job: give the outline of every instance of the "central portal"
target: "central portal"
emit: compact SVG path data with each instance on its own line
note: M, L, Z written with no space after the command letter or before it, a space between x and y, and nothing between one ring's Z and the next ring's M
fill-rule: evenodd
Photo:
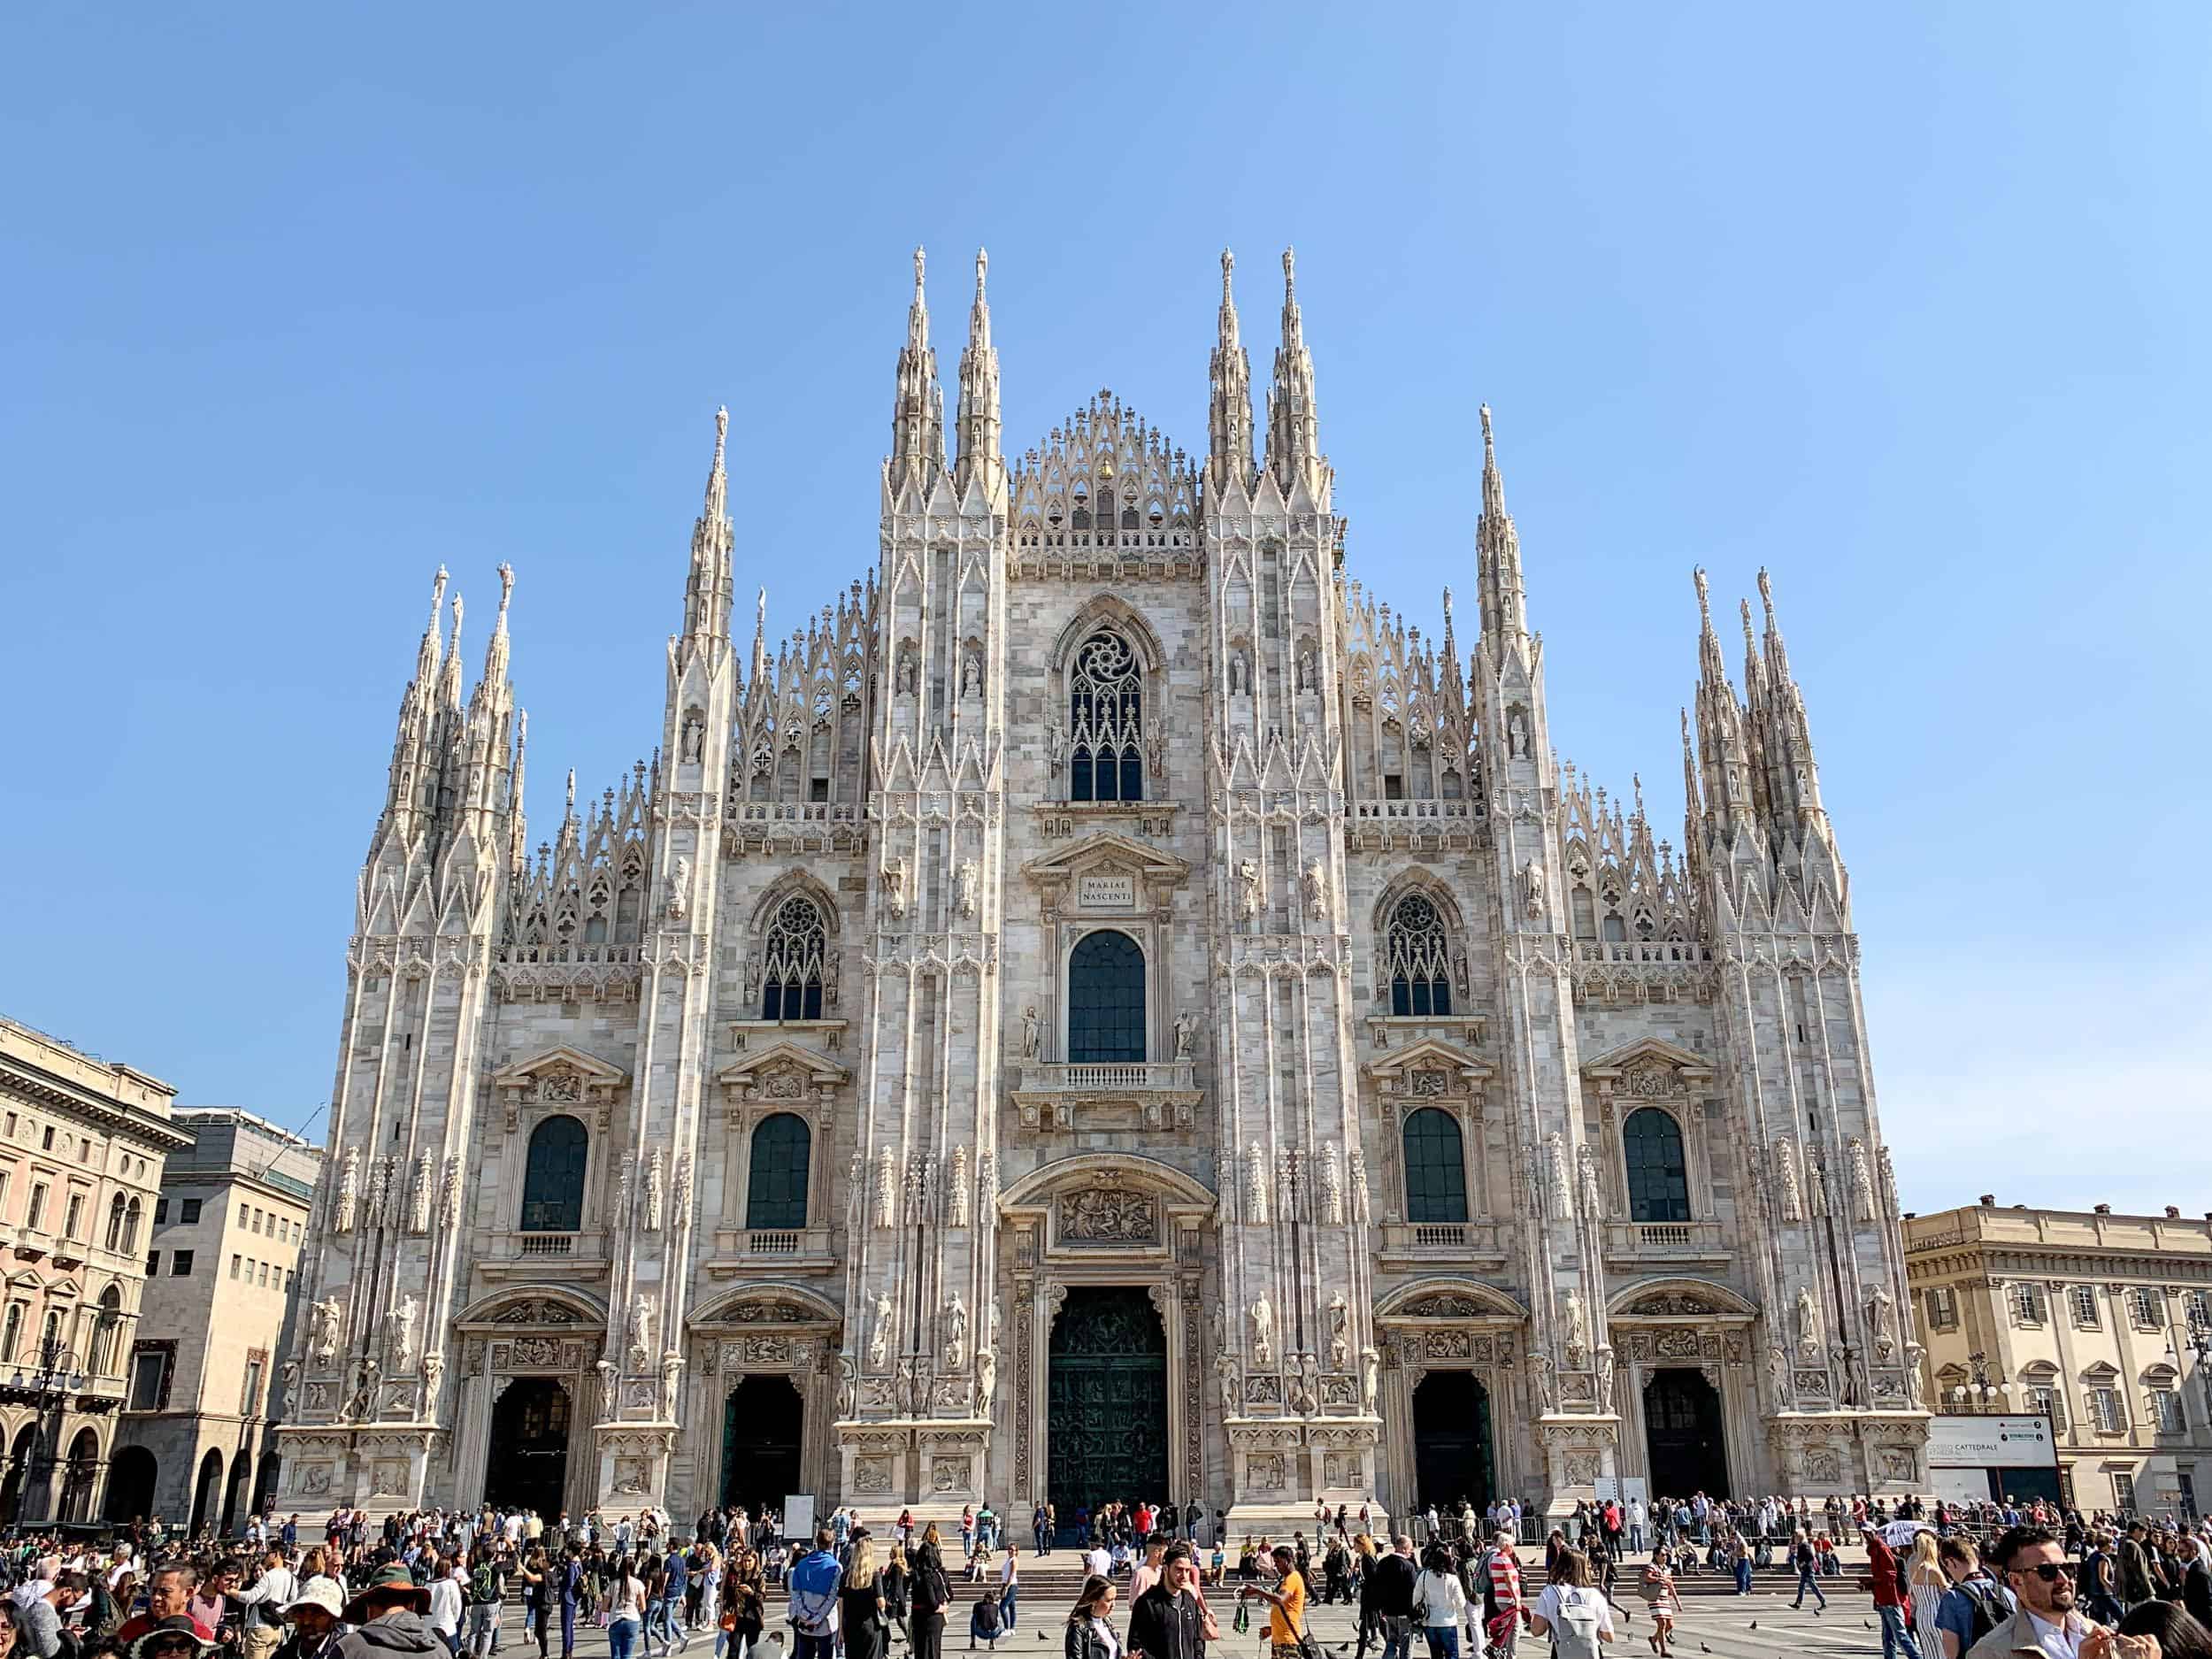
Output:
M1683 1501L1701 1492L1712 1499L1730 1496L1722 1404L1718 1393L1699 1371L1668 1367L1655 1371L1642 1391L1647 1424L1650 1494Z
M1094 1510L1106 1502L1167 1501L1169 1425L1166 1337L1161 1320L1143 1286L1077 1286L1069 1289L1050 1336L1048 1355L1047 1493L1064 1526L1071 1524L1079 1506Z
M563 1509L570 1424L570 1398L560 1382L551 1378L524 1378L508 1384L493 1408L483 1502L511 1509L531 1509L541 1516L556 1516Z

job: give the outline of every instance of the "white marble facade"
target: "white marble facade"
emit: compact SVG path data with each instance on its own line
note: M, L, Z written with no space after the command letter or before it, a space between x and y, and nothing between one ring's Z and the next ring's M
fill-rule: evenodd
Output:
M755 1455L826 1505L1027 1508L1054 1487L1053 1333L1066 1301L1135 1286L1165 1366L1153 1406L1164 1486L1250 1518L1370 1495L1400 1508L1447 1478L1558 1505L1615 1475L1680 1476L1683 1414L1703 1409L1704 1485L1808 1493L1917 1488L1924 1426L1890 1168L1876 1116L1845 877L1770 601L1735 690L1708 614L1684 744L1684 850L1655 841L1641 796L1610 797L1560 764L1486 411L1468 436L1477 615L1428 639L1350 579L1288 258L1273 380L1257 423L1225 259L1205 452L1190 456L1104 391L1032 450L1005 455L980 257L949 449L918 256L874 571L781 643L733 633L736 548L721 420L653 759L528 845L520 810L525 730L508 682L508 572L481 676L464 700L458 599L444 639L441 572L359 895L295 1419L284 1431L284 1506L471 1502L505 1477L516 1433L555 1462L567 1507L700 1509ZM513 1388L557 1409L517 1428ZM789 1463L751 1444L775 1415Z

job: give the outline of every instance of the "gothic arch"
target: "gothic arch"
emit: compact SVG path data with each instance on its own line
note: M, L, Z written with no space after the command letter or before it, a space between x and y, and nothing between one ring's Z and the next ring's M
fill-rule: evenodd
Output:
M574 1325L588 1336L604 1333L608 1317L607 1308L590 1294L560 1283L512 1284L483 1296L465 1308L454 1320L455 1326L494 1330L503 1325ZM511 1317L519 1312L545 1313L544 1318Z
M1644 1317L1673 1317L1657 1313L1638 1314L1638 1306L1650 1301L1663 1305L1671 1299L1680 1298L1702 1304L1716 1317L1752 1319L1759 1315L1757 1306L1722 1283L1696 1276L1661 1275L1637 1280L1623 1287L1609 1297L1607 1306L1608 1319Z
M1103 630L1121 634L1135 652L1147 682L1148 698L1166 670L1169 659L1160 639L1142 613L1116 595L1101 592L1080 606L1056 639L1049 660L1055 677L1056 697L1064 694L1070 664L1077 649L1094 633Z
M1437 909L1448 930L1455 936L1455 944L1464 941L1465 923L1462 908L1449 886L1432 870L1413 865L1391 877L1377 896L1371 919L1371 928L1379 940L1399 902L1408 895L1417 893L1430 901Z
M1524 1322L1530 1317L1527 1308L1506 1291L1478 1280L1453 1275L1433 1275L1417 1279L1386 1293L1376 1309L1377 1318L1461 1317L1495 1317ZM1421 1304L1437 1297L1471 1302L1476 1309L1473 1314L1433 1315L1421 1310Z
M823 913L826 928L833 944L840 933L841 916L836 895L815 873L802 866L793 865L770 881L757 895L748 921L748 939L757 941L764 938L773 922L776 910L786 899L800 893L813 899Z

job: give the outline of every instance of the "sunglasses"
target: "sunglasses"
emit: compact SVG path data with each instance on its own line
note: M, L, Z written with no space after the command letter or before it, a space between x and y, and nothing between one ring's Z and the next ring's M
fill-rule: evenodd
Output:
M2062 1563L2041 1563L2031 1568L2015 1570L2024 1576L2032 1573L2045 1583L2053 1583L2062 1578L2070 1581L2076 1577L2077 1569L2074 1564Z

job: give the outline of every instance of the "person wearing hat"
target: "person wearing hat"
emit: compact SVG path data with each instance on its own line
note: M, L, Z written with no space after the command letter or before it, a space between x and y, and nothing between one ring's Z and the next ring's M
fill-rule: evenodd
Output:
M341 1618L354 1628L338 1640L332 1659L388 1659L391 1655L426 1655L444 1652L443 1646L421 1618L429 1605L429 1592L414 1583L409 1569L395 1561L382 1567L342 1608Z
M336 1581L324 1575L308 1578L293 1599L280 1609L291 1630L275 1652L274 1659L331 1659L330 1650L336 1639L345 1600Z
M218 1644L204 1633L204 1628L188 1616L180 1614L157 1621L129 1645L130 1659L196 1659L213 1649Z

